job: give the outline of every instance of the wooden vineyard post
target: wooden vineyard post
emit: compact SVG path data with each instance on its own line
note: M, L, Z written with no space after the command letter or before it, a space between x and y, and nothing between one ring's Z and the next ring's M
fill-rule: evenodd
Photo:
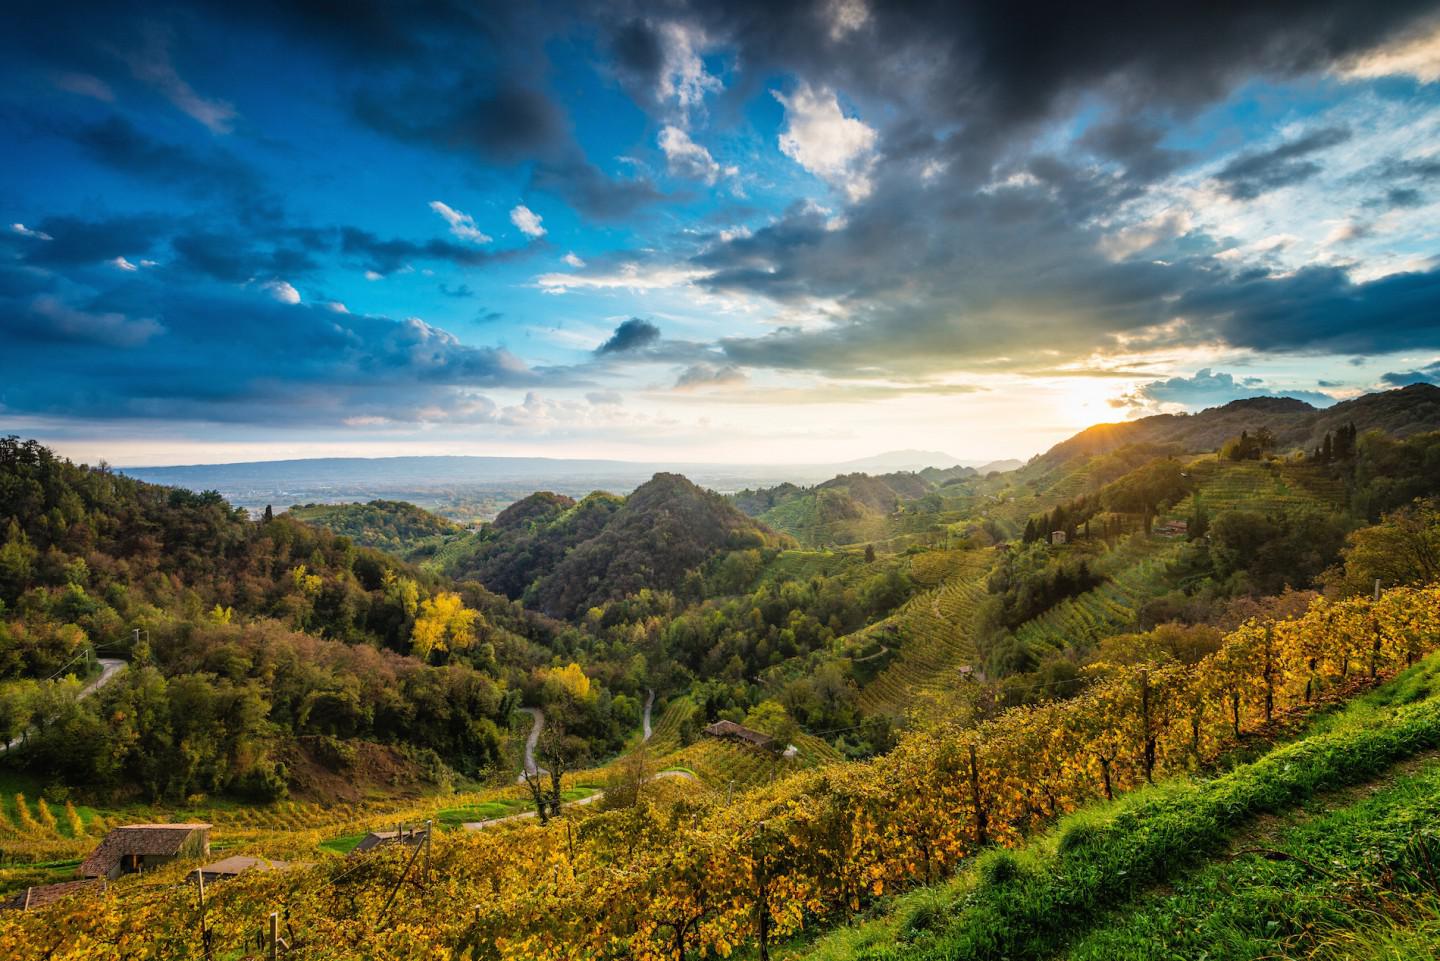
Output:
M975 812L975 839L977 847L985 847L988 842L988 818L982 802L979 785L977 754L975 745L972 741L968 746L969 768L969 777L973 804Z
M431 877L433 826L433 820L426 820L426 833L424 842L425 846L425 863L424 870L426 883L429 884Z
M205 894L205 885L203 871L197 868L196 872L200 917L200 928L203 956L208 959L211 957L211 947L207 924Z

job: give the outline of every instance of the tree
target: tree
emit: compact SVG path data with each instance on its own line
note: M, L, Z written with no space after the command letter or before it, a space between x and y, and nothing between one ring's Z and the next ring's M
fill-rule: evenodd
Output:
M1369 593L1378 579L1384 587L1428 584L1440 580L1440 499L1434 499L1418 500L1409 506L1385 515L1380 523L1351 532L1343 555L1343 568L1329 573L1326 578L1331 593L1346 596Z
M443 592L422 602L412 632L412 650L417 657L428 658L432 652L442 651L451 652L470 647L476 640L475 626L483 621L479 612L466 608L458 593Z

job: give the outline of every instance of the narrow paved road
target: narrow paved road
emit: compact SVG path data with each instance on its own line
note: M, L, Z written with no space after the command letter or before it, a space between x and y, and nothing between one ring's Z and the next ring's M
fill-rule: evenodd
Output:
M642 742L647 741L652 737L652 727L651 723L652 709L655 698L655 693L653 689L649 689L647 700L644 707L643 722L643 733Z
M481 830L498 825L524 819L536 818L537 814L533 810L486 820L461 823L465 830L474 831ZM679 778L694 782L698 780L691 772L683 770L665 770L652 775L649 780ZM592 804L603 798L605 791L598 791L593 794L564 805L566 807Z
M532 717L532 726L526 740L523 763L523 771L517 778L517 783L524 783L526 774L533 776L542 773L536 763L534 753L544 726L544 712L537 708L520 708Z
M102 669L101 674L82 688L77 697L82 699L92 694L110 682L114 677L127 668L128 664L124 660L113 658L97 658ZM23 743L23 735L5 743L4 748L7 754L14 747Z

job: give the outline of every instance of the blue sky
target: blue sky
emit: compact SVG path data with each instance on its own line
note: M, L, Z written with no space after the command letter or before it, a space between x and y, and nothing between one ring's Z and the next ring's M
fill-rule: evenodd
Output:
M1086 424L1281 392L1318 404L1440 375L1440 24L1434 4L1289 3L1125 9L1042 4L699 3L495 5L366 1L350 5L155 3L138 12L104 4L19 2L4 40L0 169L0 430L38 437L79 458L126 464L190 463L331 454L478 453L750 462L841 460L904 446L948 450L963 457L1029 456Z

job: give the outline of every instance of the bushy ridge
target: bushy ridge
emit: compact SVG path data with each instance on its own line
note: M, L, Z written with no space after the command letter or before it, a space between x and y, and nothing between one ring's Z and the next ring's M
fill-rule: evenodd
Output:
M406 501L373 500L366 503L296 505L287 511L288 515L309 524L325 528L352 541L359 546L373 548L411 560L434 553L446 539L462 532L463 527Z
M490 586L556 617L573 618L604 602L636 594L643 589L676 591L689 575L724 552L781 544L775 535L728 504L723 497L704 490L677 474L659 474L625 498L595 494L578 503L554 494L535 494L502 512L492 527L478 534L467 552L449 556L446 567L456 575L476 576Z

